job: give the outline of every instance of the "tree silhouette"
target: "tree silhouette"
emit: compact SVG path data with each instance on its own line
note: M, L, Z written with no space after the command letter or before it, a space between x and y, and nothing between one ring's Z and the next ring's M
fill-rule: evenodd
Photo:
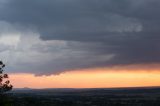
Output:
M4 93L8 91L12 90L13 86L11 85L9 80L7 79L9 78L8 75L9 74L3 74L4 70L5 64L4 65L2 61L0 61L0 94Z

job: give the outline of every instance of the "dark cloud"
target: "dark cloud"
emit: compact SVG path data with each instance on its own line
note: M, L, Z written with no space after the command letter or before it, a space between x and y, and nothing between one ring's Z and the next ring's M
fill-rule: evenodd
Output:
M160 56L159 58L160 51L160 34L160 17L159 13L160 7L160 0L140 0L136 1L130 0L69 0L12 0L6 0L6 2L2 2L0 6L0 20L16 25L31 29L34 32L38 33L42 42L49 42L56 40L61 40L67 42L66 45L63 45L57 48L49 43L46 44L42 43L35 44L31 46L31 50L34 50L40 53L50 53L47 58L50 57L52 58L45 62L36 63L31 65L30 62L24 64L18 64L22 66L17 70L24 70L38 74L47 74L58 73L67 70L80 68L97 67L105 66L124 65L134 64L155 63L160 63ZM55 51L63 55L56 58ZM33 69L29 71L28 67L32 67ZM46 72L42 71L46 69ZM42 49L45 47L47 49Z

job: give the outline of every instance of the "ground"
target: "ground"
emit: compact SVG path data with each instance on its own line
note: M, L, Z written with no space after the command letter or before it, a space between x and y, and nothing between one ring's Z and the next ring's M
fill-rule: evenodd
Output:
M123 88L119 89L50 89L36 90L30 89L26 90L20 89L22 90L14 90L6 95L5 98L6 98L6 102L3 103L4 106L160 106L160 88ZM4 105L4 103L9 103L6 105Z

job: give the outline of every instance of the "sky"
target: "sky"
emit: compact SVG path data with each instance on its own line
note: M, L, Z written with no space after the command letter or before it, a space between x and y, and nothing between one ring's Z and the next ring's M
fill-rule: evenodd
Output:
M113 87L136 86L160 86L160 79L157 75L160 71L160 46L160 13L159 15L160 7L160 0L137 0L139 1L131 0L0 0L0 58L6 65L5 72L10 74L11 81L15 87L45 88L64 87L82 88L93 87ZM80 82L83 78L85 83ZM38 82L43 79L42 83ZM123 83L120 83L120 78ZM155 80L151 79L155 77Z

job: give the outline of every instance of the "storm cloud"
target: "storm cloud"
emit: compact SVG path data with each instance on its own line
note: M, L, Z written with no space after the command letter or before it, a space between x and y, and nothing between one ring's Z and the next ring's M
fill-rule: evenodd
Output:
M151 64L160 62L160 24L160 0L137 0L139 1L128 0L59 0L0 0L0 45L1 43L0 52L0 57L7 63L9 68L7 69L13 72L32 73L39 75L47 75L60 73L69 70L98 67L107 67L121 65L144 64Z

